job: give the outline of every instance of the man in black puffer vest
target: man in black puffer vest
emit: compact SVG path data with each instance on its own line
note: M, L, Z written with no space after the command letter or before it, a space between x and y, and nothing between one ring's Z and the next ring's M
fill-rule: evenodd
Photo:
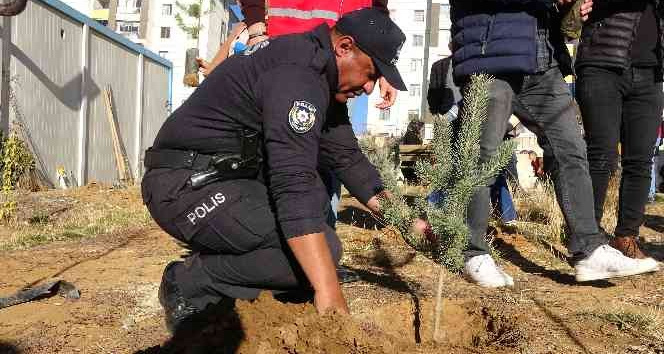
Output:
M570 58L563 41L560 29L561 9L571 6L574 0L451 0L454 78L462 87L473 73L487 73L496 77L490 88L488 118L484 124L480 144L480 162L490 160L502 140L509 117L514 112L528 129L535 133L547 159L551 162L547 168L554 182L557 198L563 212L569 232L568 249L572 256L577 281L586 281L638 274L655 270L659 267L653 259L639 260L628 258L607 244L608 240L595 221L592 188L586 156L586 147L580 134L570 92L562 77L571 73ZM466 254L465 274L472 281L482 286L491 287L509 286L513 284L512 278L497 266L489 254L489 248L485 240L489 213L489 186L476 192L469 207L467 221L472 234Z
M583 7L592 11L582 30L576 65L578 77L576 92L583 118L586 135L588 158L594 193L595 216L599 224L602 216L610 175L617 170L618 144L621 143L622 176L618 209L618 218L615 235L610 244L628 257L646 259L636 240L644 220L644 211L650 185L653 150L662 113L662 76L664 32L664 2L660 0L596 0L594 4L587 0Z

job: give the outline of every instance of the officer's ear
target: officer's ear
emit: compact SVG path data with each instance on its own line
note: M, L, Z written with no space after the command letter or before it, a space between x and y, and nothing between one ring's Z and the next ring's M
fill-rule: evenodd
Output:
M345 57L353 54L356 47L354 39L350 36L344 35L338 35L333 41L334 52L337 57Z

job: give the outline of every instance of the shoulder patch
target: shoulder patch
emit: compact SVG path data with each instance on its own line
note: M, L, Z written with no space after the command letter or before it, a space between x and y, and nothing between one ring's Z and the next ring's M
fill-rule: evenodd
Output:
M293 105L289 113L289 122L292 129L297 133L302 134L307 132L314 126L315 122L315 116L317 109L314 105L306 101L294 101Z

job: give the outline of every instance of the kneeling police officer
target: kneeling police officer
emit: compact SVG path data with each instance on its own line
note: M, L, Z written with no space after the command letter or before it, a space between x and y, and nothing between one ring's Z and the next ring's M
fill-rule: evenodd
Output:
M187 101L167 119L145 157L146 173L142 183L143 198L153 218L169 234L188 245L195 252L183 262L172 262L165 268L159 295L166 312L167 325L174 331L182 320L212 304L231 298L254 299L264 289L277 293L313 288L315 306L319 312L330 310L349 312L334 269L341 256L341 244L335 233L326 223L330 203L317 169L332 170L355 197L373 211L378 212L378 195L384 190L378 173L362 153L352 130L345 105L347 99L373 90L375 82L381 75L397 89L406 90L395 64L406 37L385 13L374 9L363 9L344 15L332 29L324 24L307 33L286 36L260 42L241 55L232 57L215 69Z

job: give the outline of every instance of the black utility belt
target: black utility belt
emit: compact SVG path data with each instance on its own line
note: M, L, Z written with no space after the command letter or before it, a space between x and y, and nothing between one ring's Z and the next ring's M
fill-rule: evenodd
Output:
M167 149L156 149L151 147L146 150L145 155L144 164L147 169L163 168L180 169L188 169L198 171L203 171L209 169L214 156L214 155L201 154L195 151L191 151Z
M188 183L193 189L197 189L211 183L216 182L237 179L254 179L258 175L260 164L260 160L256 155L244 157L240 154L217 154L211 155L201 154L194 151L149 148L146 152L144 163L147 169L159 168L182 169L189 169L194 171L190 177Z
M259 156L260 133L249 129L237 130L240 153L222 153L210 155L199 153L195 151L150 148L146 151L144 163L147 169L156 168L189 169L196 171L189 177L189 184L195 190L213 182L237 179L255 179L260 169L261 160Z

